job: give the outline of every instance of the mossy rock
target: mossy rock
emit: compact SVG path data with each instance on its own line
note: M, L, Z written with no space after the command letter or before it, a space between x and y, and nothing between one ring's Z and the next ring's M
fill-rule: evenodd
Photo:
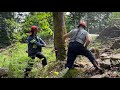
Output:
M69 70L68 71L64 76L63 78L78 78L78 77L81 73L82 75L84 71L82 69L78 69L74 68Z

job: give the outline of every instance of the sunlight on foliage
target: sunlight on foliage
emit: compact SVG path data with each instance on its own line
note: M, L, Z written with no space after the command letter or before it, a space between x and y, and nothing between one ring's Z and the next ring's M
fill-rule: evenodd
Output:
M9 68L9 72L8 75L9 73L8 77L11 78L23 78L24 74L24 70L27 66L27 64L30 59L28 56L28 54L26 52L27 48L27 44L17 43L16 43L12 45L11 46L10 48L6 50L1 53L0 54L1 59L0 60L0 67L5 67ZM52 48L43 48L43 52L44 54L47 58L48 62L53 61L55 61L55 54L51 52L52 50ZM33 67L32 74L31 76L35 76L36 74L36 77L39 73L39 69L38 69L35 67ZM39 63L37 62L41 63L42 60L41 60L37 58L36 58L34 62L34 64Z

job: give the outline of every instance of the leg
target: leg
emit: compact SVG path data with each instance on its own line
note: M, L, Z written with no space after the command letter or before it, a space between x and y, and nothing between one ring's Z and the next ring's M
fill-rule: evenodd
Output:
M71 49L72 48L68 48L67 58L67 62L65 66L65 69L67 66L70 70L72 68L75 60L77 56Z
M76 58L76 55L72 55L71 53L71 55L69 54L67 59L67 63L66 63L65 67L68 67L70 70L73 66L74 62Z
M95 59L95 58L89 50L85 50L84 55L85 56L87 57L94 66L96 69L100 69L100 66L99 68L98 63Z
M47 60L45 56L40 52L39 52L36 54L36 58L37 57L41 59L43 58L42 63L43 66L47 65Z
M99 71L99 73L103 74L104 72L99 66L97 60L96 62L95 58L89 50L86 50L86 53L84 54L91 62L95 68L95 69Z
M28 75L32 69L34 62L35 57L31 56L31 58L28 62L28 64L27 68L25 68L24 74L25 72L24 78L27 78L28 76Z

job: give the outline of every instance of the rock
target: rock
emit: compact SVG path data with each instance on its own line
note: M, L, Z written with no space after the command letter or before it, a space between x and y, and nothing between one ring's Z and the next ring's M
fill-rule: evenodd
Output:
M110 57L111 60L120 60L120 52L119 54L115 54Z
M105 74L104 73L102 78L115 78L120 77L120 74L116 71L107 71Z
M113 46L112 44L111 49L119 49L120 47L120 39L116 41L115 42L114 44L113 42Z
M111 58L107 55L109 54L103 53L104 54L100 55L100 59L103 60L104 60Z
M105 53L104 52L101 56L100 54L100 57L105 57L109 56Z
M119 37L120 35L120 28L114 25L112 26L110 26L101 31L101 32L97 38L100 39L106 39L110 38Z
M8 75L8 71L10 71L6 68L0 68L0 77L7 76Z
M102 75L95 75L90 78L102 78Z
M99 63L101 68L108 69L112 68L111 67L111 63L110 60L104 60L106 61L102 62Z
M106 52L111 52L111 49L109 48L107 48L103 51Z
M82 64L74 64L73 67L79 67L84 68L84 65Z

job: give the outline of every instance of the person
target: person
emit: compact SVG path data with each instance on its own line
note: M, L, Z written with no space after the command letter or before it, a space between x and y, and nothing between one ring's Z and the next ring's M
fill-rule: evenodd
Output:
M45 47L46 45L44 41L40 38L38 37L37 32L41 31L39 30L41 29L37 26L32 26L31 28L30 35L27 40L28 44L28 57L29 57L33 60L34 60L36 56L37 57L40 59L44 59L42 61L42 65L43 67L47 65L47 61L46 57L42 54L42 47ZM31 61L29 62L28 63L28 68L26 68L25 72L25 74L26 72L25 77L28 76L28 72L30 72L32 68L33 64L33 62Z
M80 22L77 29L74 29L64 35L63 40L64 38L64 43L66 39L69 38L70 38L70 40L68 48L67 57L67 61L65 65L65 68L69 68L69 69L73 68L75 59L76 59L77 55L82 55L87 57L93 65L95 68L95 70L102 72L102 70L99 66L97 61L96 61L94 56L93 55L87 48L89 46L91 39L90 41L90 36L88 32L85 30L86 28L87 27L85 22L84 21L80 21Z

